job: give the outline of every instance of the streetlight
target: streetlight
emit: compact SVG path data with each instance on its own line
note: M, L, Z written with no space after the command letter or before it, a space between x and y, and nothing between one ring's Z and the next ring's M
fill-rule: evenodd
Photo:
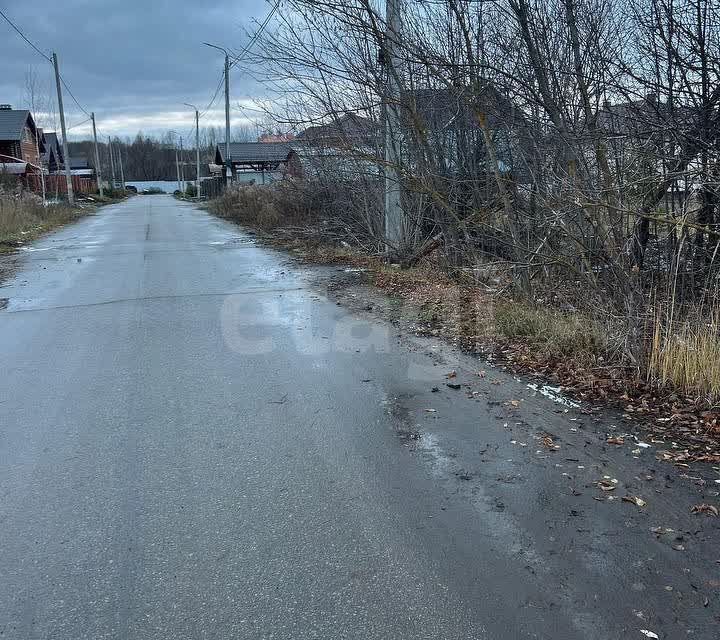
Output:
M199 113L198 109L195 105L188 103L183 103L184 105L192 108L195 110L196 130L196 196L199 200L200 196L200 158L199 135Z
M232 178L232 166L230 158L230 114L229 91L229 61L230 55L225 48L209 43L205 42L202 44L221 51L225 54L225 65L224 69L225 87L225 108L226 130L225 152L226 174L226 180Z

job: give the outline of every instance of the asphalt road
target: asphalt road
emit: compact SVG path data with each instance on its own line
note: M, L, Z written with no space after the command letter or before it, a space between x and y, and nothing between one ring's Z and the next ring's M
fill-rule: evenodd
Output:
M713 518L688 515L692 503L712 499L713 477L701 487L656 462L652 451L604 446L603 426L530 390L526 384L430 340L400 335L396 325L330 300L311 281L321 271L300 268L278 253L260 247L237 228L167 196L143 196L106 209L41 240L22 252L17 271L0 290L0 351L0 637L28 639L374 638L610 640L621 638L718 638L718 527ZM605 474L619 481L614 502L593 484ZM644 510L619 498L627 493L644 496ZM541 435L552 432L560 450L543 448ZM464 386L460 391L446 387L451 368ZM660 525L682 535L651 533Z

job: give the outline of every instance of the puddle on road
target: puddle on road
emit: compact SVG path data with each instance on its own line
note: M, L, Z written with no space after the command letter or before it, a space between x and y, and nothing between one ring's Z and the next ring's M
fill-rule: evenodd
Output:
M451 469L452 459L441 449L437 436L428 432L421 432L414 446L414 451L424 454L425 458L430 464L433 474L438 477L448 478L451 474ZM465 477L459 472L458 477L469 480L472 476Z
M256 245L256 240L251 237L238 237L226 240L218 241L212 241L207 243L208 246L216 247L221 248L230 248L241 245Z
M580 408L580 404L568 398L562 394L562 387L555 387L548 385L539 385L531 383L527 385L528 388L544 396L557 403L570 408Z
M448 478L451 474L452 457L446 454L440 446L438 437L432 433L423 430L422 425L414 423L411 419L411 412L401 401L413 398L413 394L400 394L402 395L387 398L382 402L388 414L393 420L395 431L400 441L412 451L420 454L428 462L433 474L437 477Z

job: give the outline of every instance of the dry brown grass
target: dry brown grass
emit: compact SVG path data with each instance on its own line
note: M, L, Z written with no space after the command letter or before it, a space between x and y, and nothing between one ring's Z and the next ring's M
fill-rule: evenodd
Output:
M70 207L66 204L50 204L44 206L41 199L35 195L30 193L12 194L0 192L0 245L11 246L31 240L46 231L76 219L85 213L81 210Z
M709 314L709 320L688 319L681 322L673 322L671 313L666 314L658 313L654 325L648 368L648 377L651 382L661 385L671 385L675 388L696 397L702 402L712 404L720 402L720 310L716 309Z
M532 347L542 358L572 358L580 364L593 364L601 357L605 356L608 350L607 333L591 318L579 312L570 313L543 306L532 306L521 301L503 301L494 306L494 325L499 334L511 340L520 340Z
M374 284L417 305L420 309L419 318L431 327L437 328L440 334L463 339L466 345L486 346L497 341L527 345L532 348L539 360L551 360L569 358L586 365L594 364L608 352L607 334L596 321L582 313L561 312L550 307L534 306L522 301L507 299L470 285L459 284L430 264L402 270L379 264L372 267Z
M239 185L232 185L219 197L208 204L209 210L220 217L231 220L241 225L268 231L282 226L305 223L312 219L312 213L305 204L300 191L293 190L291 185L282 183L273 186Z

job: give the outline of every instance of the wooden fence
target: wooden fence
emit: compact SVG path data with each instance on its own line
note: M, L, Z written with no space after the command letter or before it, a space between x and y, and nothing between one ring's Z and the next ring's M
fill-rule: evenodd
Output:
M54 194L66 194L67 190L66 176L62 174L45 175L45 186L46 194L50 196ZM95 178L84 176L71 176L73 189L75 193L86 193L88 194L97 192L97 184ZM42 187L41 176L38 174L27 174L21 178L26 188L37 193L42 193Z
M221 177L204 178L201 183L201 194L204 199L212 199L218 197L223 193L225 186L224 179Z

